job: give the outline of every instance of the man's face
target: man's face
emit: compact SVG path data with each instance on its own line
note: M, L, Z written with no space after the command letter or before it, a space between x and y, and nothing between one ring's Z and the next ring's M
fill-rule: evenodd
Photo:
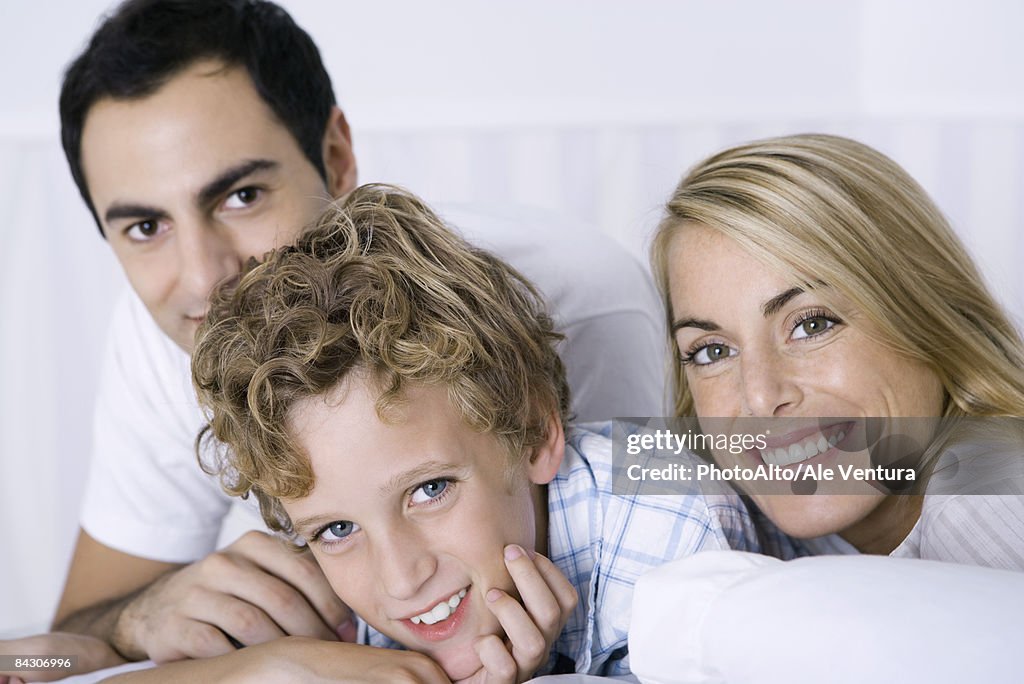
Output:
M503 561L503 547L513 543L534 550L539 531L546 542L547 509L534 485L548 480L552 474L539 459L510 468L507 453L494 436L472 431L450 405L445 389L435 387L411 389L401 410L386 424L377 415L374 404L377 393L365 379L352 375L325 397L308 398L292 408L291 432L310 460L315 479L314 490L305 498L282 501L299 534L306 539L337 595L369 624L406 647L430 655L454 681L472 674L482 666L472 644L479 636L500 633L500 626L484 600L491 587L518 596Z
M161 329L186 352L191 351L196 330L207 310L207 298L216 284L238 272L249 257L259 257L275 247L293 241L304 225L312 221L330 197L349 191L354 183L354 164L346 138L341 162L336 154L324 154L338 169L329 170L329 189L292 136L258 95L244 68L225 68L218 62L203 61L192 65L149 96L130 100L101 99L89 110L83 129L82 162L91 197L105 233L130 282ZM327 123L326 145L343 134Z

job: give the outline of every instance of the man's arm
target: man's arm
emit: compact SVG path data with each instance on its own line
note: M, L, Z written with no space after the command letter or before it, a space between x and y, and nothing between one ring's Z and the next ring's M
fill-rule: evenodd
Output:
M109 642L116 619L125 605L138 591L169 571L182 567L182 565L146 559L120 552L98 542L80 528L62 596L51 625L51 631L64 631L93 636Z
M347 607L338 599L310 554L295 552L270 535L252 531L228 547L190 565L183 566L144 559L116 551L96 541L83 531L79 538L53 629L88 635L107 641L124 657L132 661L148 658L158 662L223 655L235 650L236 644L255 645L287 635L311 637L324 640L355 639L355 627Z

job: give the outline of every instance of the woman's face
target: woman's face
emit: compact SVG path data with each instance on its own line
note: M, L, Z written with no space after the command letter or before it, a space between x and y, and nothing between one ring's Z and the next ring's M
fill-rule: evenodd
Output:
M944 393L937 375L928 368L874 341L864 320L846 309L841 313L826 305L820 294L825 286L811 291L767 268L732 239L701 224L685 224L669 244L669 285L675 336L698 417L733 419L743 417L762 418L770 431L767 449L747 451L744 465L773 464L791 468L851 463L859 467L871 467L870 455L832 443L851 431L848 425L818 419L833 417L855 418L929 416L941 415ZM751 494L773 521L789 534L804 537L844 531L864 521L884 500L876 488L864 487L865 494L840 493L811 496ZM801 456L802 442L828 443L829 449L810 449ZM806 425L821 425L819 433L808 434ZM787 457L797 443L796 457Z

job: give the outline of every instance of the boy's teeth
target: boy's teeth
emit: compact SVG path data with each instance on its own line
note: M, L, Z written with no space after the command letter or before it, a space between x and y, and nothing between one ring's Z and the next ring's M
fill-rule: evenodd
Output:
M410 621L416 624L424 623L428 625L433 625L448 618L455 610L459 605L466 594L466 590L462 589L447 600L439 603L429 611L410 618Z

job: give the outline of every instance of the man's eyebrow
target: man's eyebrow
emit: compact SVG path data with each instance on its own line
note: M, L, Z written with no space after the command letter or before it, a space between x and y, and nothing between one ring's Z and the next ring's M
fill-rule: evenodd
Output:
M769 318L778 312L788 302L795 297L805 292L804 288L798 287L793 287L771 298L762 305L762 313L765 318Z
M104 221L109 224L111 222L118 219L151 218L156 220L167 219L167 214L164 210L148 205L121 203L115 203L108 208L104 215Z
M272 170L279 166L278 162L267 159L256 159L242 162L221 172L218 176L203 186L197 194L197 204L204 207L217 199L240 180L258 171Z

